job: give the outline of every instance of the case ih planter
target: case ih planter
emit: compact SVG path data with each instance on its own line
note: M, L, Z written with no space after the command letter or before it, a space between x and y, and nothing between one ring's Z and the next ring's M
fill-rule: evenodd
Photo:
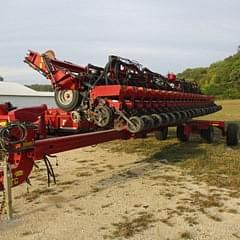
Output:
M56 60L54 51L48 51L44 54L40 54L36 52L30 51L25 58L25 62L38 71L50 80L55 93L56 104L63 110L69 112L73 111L74 117L80 121L86 119L94 123L99 127L104 128L127 129L133 133L154 129L164 126L173 125L185 122L192 118L209 114L220 110L221 106L215 105L213 96L206 96L201 93L199 88L196 83L186 81L177 79L174 74L168 74L168 77L153 72L140 64L121 57L111 56L105 67L100 67L89 64L84 67L76 65L72 63Z
M109 57L109 61L104 68L88 64L85 68L71 63L57 60L53 51L48 51L43 54L30 51L25 60L29 65L41 73L50 80L54 90L56 102L59 108L48 109L46 105L17 109L9 103L0 104L0 151L1 155L0 164L0 191L5 190L8 218L12 218L11 197L11 188L27 181L36 160L44 159L49 183L51 176L55 182L54 171L48 158L53 154L69 150L114 140L144 137L150 132L154 132L157 139L166 140L168 133L168 127L175 126L178 139L183 142L187 142L191 133L196 133L209 143L213 142L213 127L219 128L226 137L227 145L236 145L238 141L238 125L232 123L228 124L222 121L214 121L192 120L192 118L205 115L219 111L222 107L215 105L213 97L203 95L196 84L177 79L174 74L169 74L167 78L146 68L135 62L122 58L114 56Z

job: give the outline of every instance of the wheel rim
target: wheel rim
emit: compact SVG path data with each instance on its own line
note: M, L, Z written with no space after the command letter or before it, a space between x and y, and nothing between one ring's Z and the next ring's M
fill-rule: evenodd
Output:
M106 106L98 106L94 111L94 120L95 124L99 126L100 127L105 127L110 124L111 118L111 110Z
M128 130L133 133L136 133L142 131L144 127L144 123L142 119L139 117L132 117L128 120L132 123L128 123Z
M73 99L73 91L71 90L61 90L57 92L57 97L60 104L64 105L68 105L72 103Z

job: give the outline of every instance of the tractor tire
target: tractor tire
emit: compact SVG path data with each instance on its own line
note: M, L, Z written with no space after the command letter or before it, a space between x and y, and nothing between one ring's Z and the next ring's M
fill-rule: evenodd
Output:
M74 110L79 106L80 100L80 95L78 91L76 90L56 90L54 94L56 105L61 109L67 112L73 111Z
M227 126L226 137L226 142L228 146L236 146L238 144L239 138L239 126L237 124L233 123L229 123Z
M200 135L202 139L206 141L206 142L210 144L211 143L213 143L214 139L214 128L211 126L210 125L207 129L203 129L200 131Z
M187 136L184 132L184 126L180 125L181 126L177 126L177 130L176 133L177 137L180 142L187 142L189 140L189 136Z
M155 131L155 138L158 140L166 140L168 136L168 127L165 127L157 131Z

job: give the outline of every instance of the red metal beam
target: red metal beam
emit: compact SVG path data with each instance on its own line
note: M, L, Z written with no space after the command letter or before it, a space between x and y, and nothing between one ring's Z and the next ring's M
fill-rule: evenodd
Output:
M45 154L46 155L53 154L70 150L83 147L94 145L101 143L118 139L127 139L131 136L128 131L107 130L105 131L94 132L88 133L84 133L68 136L50 138L39 140L36 141L34 145L34 160L38 160L43 158Z

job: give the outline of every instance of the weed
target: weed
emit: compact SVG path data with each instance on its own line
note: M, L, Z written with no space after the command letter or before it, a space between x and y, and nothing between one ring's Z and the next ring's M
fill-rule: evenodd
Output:
M183 219L191 226L199 224L198 223L197 219L195 218L197 217L187 216Z
M117 223L114 223L112 224L115 228L111 235L108 236L108 238L129 238L133 236L138 233L142 232L151 227L152 227L152 223L156 222L157 221L154 216L155 215L145 212L134 218L130 220L128 216L123 216L121 221Z
M27 236L32 234L32 232L30 231L26 231L20 234L23 236Z
M181 236L182 239L187 239L185 240L189 239L192 239L192 236L190 232L186 231L182 233Z
M101 206L103 208L107 208L111 206L112 204L113 206L113 203L109 203Z
M214 215L206 215L215 221L220 222L223 220L219 217Z

